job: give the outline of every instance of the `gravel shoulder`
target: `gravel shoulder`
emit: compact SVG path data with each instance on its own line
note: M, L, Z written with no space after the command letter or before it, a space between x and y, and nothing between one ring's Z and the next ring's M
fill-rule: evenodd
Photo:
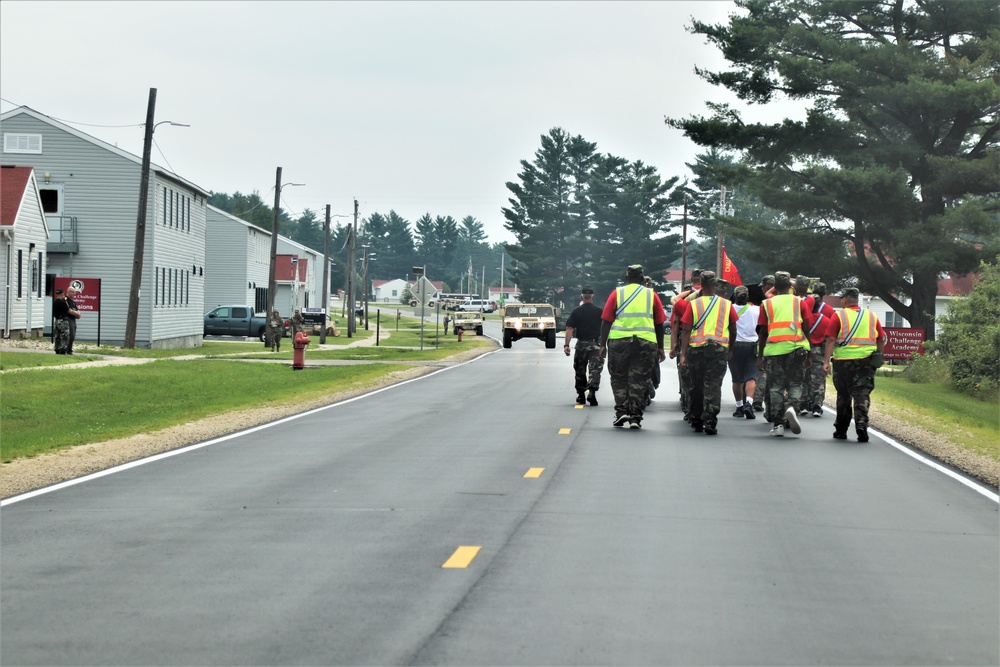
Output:
M451 357L436 365L420 365L390 374L367 387L331 394L306 402L283 406L257 408L235 411L149 433L98 443L87 444L28 459L20 459L0 465L0 498L9 497L206 440L334 403L434 371L443 363L452 364L469 360L488 352L492 348L475 348ZM914 426L905 413L890 414L873 401L869 418L872 427L995 488L1000 487L1000 463L988 457L973 454L937 435Z

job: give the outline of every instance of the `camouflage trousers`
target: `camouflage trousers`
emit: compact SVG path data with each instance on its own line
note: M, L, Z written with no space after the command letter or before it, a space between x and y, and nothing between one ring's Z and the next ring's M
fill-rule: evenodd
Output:
M762 369L758 368L757 377L757 382L752 401L755 406L765 405L769 402L767 396L767 370L766 366Z
M604 366L604 359L599 355L600 345L595 341L576 341L573 363L575 378L575 387L578 394L582 394L589 389L595 392L599 389L601 376Z
M607 342L608 349L607 355L610 382L615 402L615 410L616 416L628 415L640 420L645 406L645 398L653 366L658 362L657 353L657 346L655 342L635 337L611 339Z
M686 364L689 370L691 380L690 391L690 416L689 423L693 426L701 425L705 427L716 428L721 405L722 386L728 368L727 363L729 347L717 344L707 344L703 346L689 348L686 357Z
M686 418L689 414L690 410L690 388L691 384L690 373L690 365L681 366L678 359L677 367L678 371L679 389L681 409Z
M280 328L272 327L268 327L271 338L271 351L280 351L281 340L282 332Z
M784 413L789 406L797 407L801 400L805 371L805 366L809 353L806 349L799 348L788 354L764 357L764 363L767 374L767 394L769 402L766 413L771 423L776 424L783 423Z
M826 374L823 369L824 344L813 344L810 348L811 367L806 372L801 400L798 406L799 410L811 410L815 407L822 407L825 399L826 379Z
M54 338L54 351L59 354L64 354L69 351L70 331L70 326L68 320L64 319L58 319L55 321Z
M867 428L871 393L875 385L875 371L869 358L836 360L832 361L833 375L833 383L837 393L836 403L837 415L834 423L835 431L842 433L846 432L852 418L852 401L853 403L853 417L856 428Z

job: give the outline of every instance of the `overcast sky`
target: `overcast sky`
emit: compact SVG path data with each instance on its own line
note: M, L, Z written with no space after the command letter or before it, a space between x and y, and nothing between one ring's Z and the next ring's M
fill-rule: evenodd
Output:
M504 228L501 208L507 205L506 181L516 181L521 159L532 160L542 135L557 126L597 144L598 151L657 166L662 177L689 175L685 166L701 150L664 124L664 118L706 113L705 101L732 101L723 90L708 85L694 74L695 65L719 70L726 64L717 50L686 30L692 18L722 23L736 7L727 1L622 2L58 2L3 0L0 5L0 111L25 105L140 156L149 88L157 88L156 119L190 124L191 128L159 126L152 161L213 192L257 192L272 203L276 167L283 167L283 181L307 184L282 189L283 208L295 217L305 208L349 215L357 197L362 217L393 209L412 223L424 213L479 218L492 242L514 240Z

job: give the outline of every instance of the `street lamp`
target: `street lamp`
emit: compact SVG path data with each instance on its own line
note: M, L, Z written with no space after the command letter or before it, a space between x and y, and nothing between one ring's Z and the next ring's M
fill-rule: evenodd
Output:
M364 250L363 263L364 297L365 329L369 329L369 311L368 307L369 303L370 287L371 285L369 279L368 268L369 260L374 261L376 257L376 253L371 253L367 252L370 246L366 245L362 246Z
M124 348L129 349L135 348L139 302L139 295L144 257L145 227L146 220L152 138L156 127L163 124L186 127L191 125L168 121L153 123L157 88L150 88L145 129L137 219L132 272L124 342Z
M270 317L273 312L276 293L276 265L277 243L279 231L279 220L281 189L286 186L304 186L300 183L281 183L282 168L278 166L276 172L275 197L273 215L273 223L270 250L270 262L268 286L266 316ZM266 347L270 348L273 343L270 327L265 327L266 335Z
M721 216L733 217L735 213L733 206L726 203L726 187L724 184L721 188L720 200L712 205L711 212L716 218L718 227L717 252L717 260L716 275L722 279L724 243L724 227L723 222L718 218Z
M424 327L425 301L426 287L422 280L425 274L425 265L423 266L414 266L412 270L416 279L420 301L420 315L421 325L420 346L420 350L423 350Z

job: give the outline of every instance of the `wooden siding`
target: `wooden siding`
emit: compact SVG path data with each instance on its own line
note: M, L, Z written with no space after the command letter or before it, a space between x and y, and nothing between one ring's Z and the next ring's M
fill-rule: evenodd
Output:
M268 280L270 241L270 233L260 229L214 207L207 206L205 305L207 311L219 305L236 304L254 305L256 289L266 289Z
M124 340L131 280L141 167L138 162L25 113L4 118L2 132L43 134L43 154L1 154L2 163L32 166L40 174L49 172L52 184L63 184L65 215L77 217L79 252L71 254L53 253L48 258L48 272L53 275L101 279L100 339L103 344L121 344ZM147 215L143 274L136 340L137 346L171 346L171 340L178 340L178 347L197 343L201 336L205 288L200 280L191 280L191 302L184 307L153 308L155 266L179 269L204 265L205 204L203 192L191 206L192 232L185 234L164 230L155 223L162 212L158 206L164 183L193 198L196 192L181 183L165 178L154 171L151 175ZM96 341L98 336L98 313L86 314L79 320L77 338L82 341Z
M30 336L32 331L40 333L46 324L46 305L51 312L51 304L47 302L44 290L47 257L46 248L47 234L35 181L33 176L28 180L13 227L6 230L13 232L13 238L0 240L0 276L4 283L4 289L0 289L0 324L4 337L10 337L12 332L21 336ZM40 273L36 270L36 283L32 285L32 259L40 264ZM18 250L21 254L20 275L18 275ZM21 286L20 297L18 293L19 282ZM10 299L8 312L8 294ZM34 251L29 247L35 245Z

